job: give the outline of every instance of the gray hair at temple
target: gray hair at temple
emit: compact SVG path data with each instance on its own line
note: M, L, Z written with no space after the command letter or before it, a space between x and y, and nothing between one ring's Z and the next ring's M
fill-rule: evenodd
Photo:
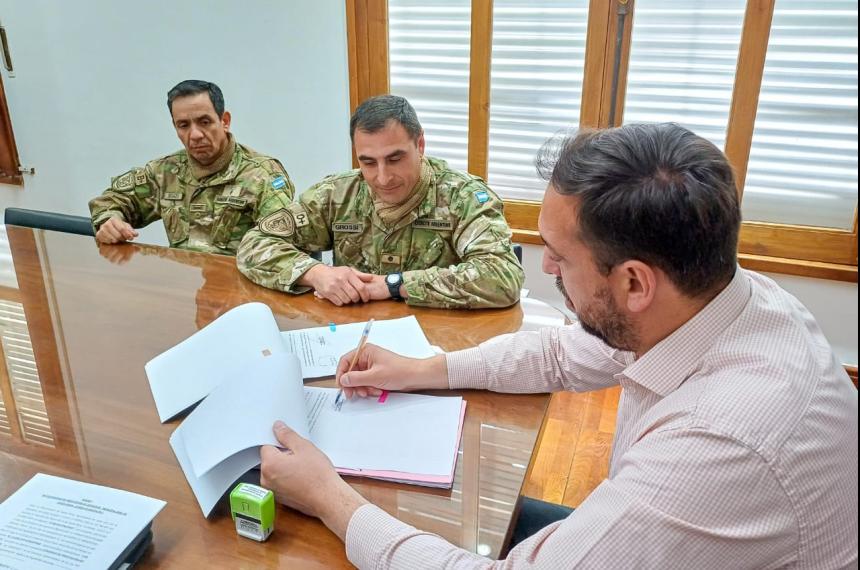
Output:
M634 258L661 269L679 290L689 297L704 296L719 290L731 280L737 268L737 248L741 217L737 189L732 169L725 156L715 145L678 124L632 124L604 130L583 130L551 139L540 150L535 162L539 174L557 193L577 197L579 237L590 249L601 273L608 274L615 265Z
M404 98L394 95L381 95L367 99L358 106L351 118L350 125L350 138L354 141L355 132L358 130L369 133L375 133L385 128L389 121L393 120L402 125L412 139L416 140L424 133L413 106Z

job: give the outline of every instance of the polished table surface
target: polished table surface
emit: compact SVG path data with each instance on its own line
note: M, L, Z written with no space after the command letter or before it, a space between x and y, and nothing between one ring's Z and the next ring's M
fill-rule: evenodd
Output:
M144 364L238 304L257 300L270 306L282 330L415 315L431 343L448 351L469 347L499 334L562 324L564 316L544 303L528 299L506 310L454 311L411 308L395 301L338 308L309 294L293 296L257 287L236 271L233 258L193 253L146 245L96 246L92 238L6 226L17 286L0 286L0 324L4 355L0 365L0 502L39 471L128 490L167 501L167 505L154 521L154 543L141 562L140 568L213 567L246 568L349 568L341 542L318 521L279 505L275 532L267 542L259 543L237 536L223 499L208 520L204 518L168 444L168 437L182 420L160 424L144 371ZM348 477L348 481L369 500L413 526L439 534L460 547L496 558L502 549L537 440L548 401L547 395L508 395L463 390L468 405L453 489L439 490Z

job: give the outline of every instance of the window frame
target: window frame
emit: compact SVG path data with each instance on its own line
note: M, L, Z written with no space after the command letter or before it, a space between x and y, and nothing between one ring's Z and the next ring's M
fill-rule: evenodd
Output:
M858 283L857 207L855 206L853 230L758 222L743 222L739 241L739 259L742 266L755 270ZM635 6L635 0L590 0L587 33L580 121L580 127L604 128L610 126L613 68L619 55L619 72L614 114L616 124L622 125ZM727 129L725 152L736 173L739 194L742 199L762 81L775 0L747 0ZM346 0L351 112L367 97L389 92L388 37L388 0ZM468 168L471 173L486 178L489 143L490 95L490 75L492 46L493 0L472 0L469 109ZM509 199L505 201L506 217L518 242L543 245L536 228L541 202ZM619 12L625 13L620 55L616 53Z
M10 118L2 75L0 73L0 183L24 187L23 175L20 171L20 161Z

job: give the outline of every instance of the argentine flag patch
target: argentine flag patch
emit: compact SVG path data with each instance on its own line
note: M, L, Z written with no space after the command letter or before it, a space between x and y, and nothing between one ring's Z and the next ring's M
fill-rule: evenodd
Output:
M490 197L487 191L483 190L475 191L474 195L479 204L483 204L489 201Z
M278 176L278 177L273 180L272 180L271 184L274 189L280 189L285 187L286 185L286 181L284 177L282 176Z

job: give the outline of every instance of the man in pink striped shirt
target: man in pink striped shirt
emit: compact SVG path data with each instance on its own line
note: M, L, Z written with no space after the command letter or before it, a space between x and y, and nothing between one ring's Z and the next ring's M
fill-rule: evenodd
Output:
M543 152L537 163L549 182L539 223L546 246L543 265L580 319L574 326L497 337L475 348L420 361L408 360L372 346L364 351L354 372L343 374L352 355L342 360L338 379L350 397L379 394L379 390L486 389L503 392L588 391L621 384L622 390L609 475L571 516L548 525L513 548L505 560L491 561L405 524L364 500L336 474L324 454L279 422L274 431L289 454L269 446L262 450L262 481L284 503L319 518L346 543L348 558L359 568L831 568L858 567L858 395L809 311L771 280L737 267L736 253L741 214L730 164L714 145L675 124L629 126L568 136L556 152Z

